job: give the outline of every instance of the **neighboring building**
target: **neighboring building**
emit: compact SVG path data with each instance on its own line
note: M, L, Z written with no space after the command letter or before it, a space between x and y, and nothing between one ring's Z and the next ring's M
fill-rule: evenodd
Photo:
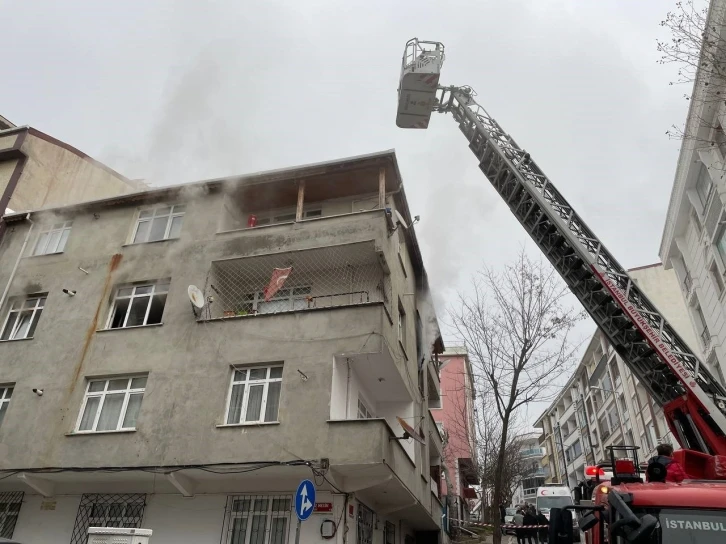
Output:
M540 446L538 432L525 434L521 438L521 446L520 450L526 469L524 475L513 495L511 505L518 505L527 502L535 504L536 494L536 490L544 484L546 479L546 471L542 464L542 460L544 456L544 448Z
M572 487L584 479L586 466L610 460L607 446L622 445L638 446L640 460L646 460L655 453L655 447L662 442L677 443L668 428L661 408L656 405L599 329L592 337L577 368L559 395L538 419L534 426L544 430L539 439L546 452L546 459L543 463L549 470L548 482L561 482ZM667 270L660 263L628 270L631 277L669 321L686 343L692 346L697 342L697 337L689 322L683 318L685 310L673 271Z
M240 544L294 542L293 494L302 478L316 481L318 510L302 527L302 542L439 542L443 510L437 477L443 445L428 407L440 405L440 384L433 353L444 352L394 151L360 157L148 191L4 218L10 226L0 249L0 283L9 286L9 296L0 306L3 316L0 347L0 535L24 541L84 544L88 526L118 525L153 529L153 544L215 542ZM67 239L62 252L47 254L48 239ZM421 442L407 437L398 417ZM320 534L332 530L336 526L332 541Z
M60 206L133 192L146 188L146 184L130 180L71 146L29 126L17 127L4 118L0 116L0 209L3 216L6 210L23 211ZM0 224L0 235L5 225Z
M699 69L685 125L685 137L682 143L660 248L660 256L667 268L675 269L688 310L687 314L698 334L697 346L704 352L703 360L723 384L726 370L726 221L724 211L726 199L726 104L722 98L726 90L724 83L713 78L709 62L706 71ZM712 0L708 14L707 28L712 29L708 34L720 34L719 52L723 51L724 18L726 7L724 0ZM693 63L699 67L705 63Z
M430 410L441 435L444 439L444 450L441 479L441 493L450 497L451 516L460 519L468 519L471 511L471 501L477 499L476 491L472 486L478 485L479 481L476 464L476 438L474 424L474 400L475 394L471 364L465 347L451 347L439 356L441 389L441 408Z

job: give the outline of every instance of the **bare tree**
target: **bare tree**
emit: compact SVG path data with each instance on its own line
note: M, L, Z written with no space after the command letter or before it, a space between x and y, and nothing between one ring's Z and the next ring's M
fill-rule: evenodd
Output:
M493 412L502 425L482 440L479 449L486 448L493 442L494 451L485 455L493 455L493 493L490 503L495 507L502 503L507 494L504 470L518 413L528 402L549 400L555 395L558 378L575 360L575 346L568 340L573 327L585 315L565 305L566 287L550 265L541 260L531 261L522 250L514 262L505 266L501 274L487 268L473 278L471 295L460 295L460 308L451 311L452 322L469 353L472 365L483 384L487 411ZM500 519L497 514L494 518L494 544L501 543Z

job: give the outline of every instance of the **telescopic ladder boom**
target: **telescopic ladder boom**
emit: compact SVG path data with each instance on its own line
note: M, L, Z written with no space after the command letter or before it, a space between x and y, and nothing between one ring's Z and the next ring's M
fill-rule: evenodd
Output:
M513 214L540 248L646 390L664 410L670 428L683 448L711 454L726 455L726 391L682 339L531 158L476 101L474 91L469 87L440 87L438 78L444 57L444 44L413 39L407 43L402 66L397 125L403 128L427 128L431 112L451 113L477 159L481 170L508 205Z

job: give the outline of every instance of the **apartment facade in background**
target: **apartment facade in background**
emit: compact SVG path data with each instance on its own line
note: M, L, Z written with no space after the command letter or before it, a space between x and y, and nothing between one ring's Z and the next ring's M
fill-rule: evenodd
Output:
M547 482L561 482L572 487L584 479L586 466L609 461L607 447L613 445L639 446L639 457L644 460L655 454L655 447L662 442L677 443L668 428L661 408L656 405L617 353L606 337L598 329L591 339L578 366L558 396L538 419L534 426L543 429L539 439L545 451L546 460L542 462L549 470ZM674 271L665 269L661 263L629 270L629 274L688 344L700 355L697 349L698 337L687 317Z
M5 215L8 229L0 250L0 281L9 291L1 306L0 356L0 536L31 542L84 543L89 525L152 528L154 543L285 543L295 541L292 496L302 478L312 479L318 488L314 514L302 525L302 542L439 542L443 511L439 477L444 444L429 409L440 405L440 385L435 356L444 351L394 152L383 153L252 175L145 191L46 210ZM408 427L419 440L403 433Z
M476 462L476 439L474 406L475 394L471 364L465 347L453 346L439 356L440 367L441 403L439 408L432 408L431 412L441 435L444 439L444 447L441 479L441 491L449 501L450 516L459 519L468 519L471 513L472 502L478 498L474 487L479 484Z
M666 267L675 270L687 308L687 314L698 334L698 346L703 353L703 359L714 376L723 383L726 369L726 195L726 105L722 98L726 89L723 83L710 75L708 70L698 72L685 125L685 134L679 156L659 254ZM712 0L710 4L707 26L723 38L726 4L725 0Z
M145 183L130 180L75 148L32 127L16 126L0 115L0 215L6 214L6 210L25 211L59 206L134 192L146 188Z
M519 505L527 502L535 505L536 494L536 490L545 483L547 472L542 463L544 455L544 449L539 442L539 433L526 433L521 438L521 442L520 453L525 466L525 470L521 480L514 493L511 503L513 505Z

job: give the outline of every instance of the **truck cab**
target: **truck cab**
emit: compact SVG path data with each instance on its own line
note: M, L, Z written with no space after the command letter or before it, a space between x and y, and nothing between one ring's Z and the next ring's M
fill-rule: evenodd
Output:
M568 521L578 517L580 527L588 544L673 544L691 542L699 544L713 544L726 542L726 473L718 467L726 467L725 456L711 456L683 449L673 455L692 478L679 483L665 482L645 482L641 476L642 467L637 462L637 453L634 459L614 459L614 450L636 450L630 447L611 448L611 471L605 471L601 465L595 466L595 476L581 485L571 513L563 509L551 510L550 543L555 544L568 544L573 541L568 533ZM608 479L602 478L609 473L613 475Z

